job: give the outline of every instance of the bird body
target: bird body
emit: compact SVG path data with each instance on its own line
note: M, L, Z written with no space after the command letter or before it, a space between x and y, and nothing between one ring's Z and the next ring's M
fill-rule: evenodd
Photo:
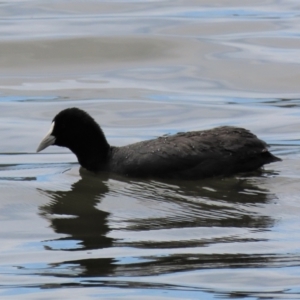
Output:
M241 128L225 126L203 131L195 131L166 136L140 142L121 147L110 146L98 124L85 112L76 108L72 108L61 111L53 120L52 128L36 151L40 151L52 144L67 147L76 155L81 166L92 172L106 171L133 177L181 178L186 179L198 179L216 176L228 176L241 172L247 172L255 170L266 164L281 160L268 151L266 143L258 138L248 130Z

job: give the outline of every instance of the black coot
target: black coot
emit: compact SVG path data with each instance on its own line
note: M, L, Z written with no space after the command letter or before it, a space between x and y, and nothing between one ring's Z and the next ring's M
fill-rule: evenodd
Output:
M163 136L155 139L144 141L121 147L115 147L109 145L102 130L92 117L85 112L77 108L68 108L57 114L53 120L50 130L38 147L37 152L42 150L51 145L55 145L69 148L76 156L81 166L92 172L107 171L134 177L149 177L195 179L205 178L215 176L228 176L240 172L246 172L256 170L265 164L282 160L268 152L266 143L258 138L246 129L226 126L214 128L209 130L180 133L169 136Z

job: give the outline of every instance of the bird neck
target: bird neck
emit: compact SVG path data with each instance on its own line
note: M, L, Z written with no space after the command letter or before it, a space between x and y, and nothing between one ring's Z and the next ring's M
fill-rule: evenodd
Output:
M92 137L94 138L87 137L83 138L83 143L76 143L70 150L76 155L79 162L81 166L90 171L95 172L99 171L105 168L109 160L110 152L111 148L102 132L97 136Z

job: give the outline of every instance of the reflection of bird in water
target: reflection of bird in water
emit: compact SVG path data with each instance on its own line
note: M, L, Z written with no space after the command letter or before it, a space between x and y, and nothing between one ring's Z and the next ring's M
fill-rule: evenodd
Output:
M61 234L66 234L66 237L60 237L55 240L50 242L50 246L46 246L48 250L61 250L70 251L99 249L112 247L113 238L106 237L110 229L107 224L109 213L100 210L96 208L97 204L101 202L101 198L108 192L108 188L105 182L105 178L96 178L92 176L81 174L82 178L77 182L71 186L71 190L67 191L50 191L42 190L41 192L49 197L50 203L40 207L40 214L51 222L51 226L56 233ZM91 259L87 258L74 261L65 261L52 265L52 268L58 265L59 269L63 266L68 269L72 278L77 272L79 276L106 276L112 273L114 260L113 258L97 258ZM52 272L58 273L54 268Z
M94 178L91 176L86 176L74 184L72 186L70 191L41 191L51 199L50 203L44 206L40 207L41 213L39 213L51 221L51 225L56 233L65 234L69 236L60 238L56 241L65 242L69 241L63 248L67 250L100 249L99 248L111 247L112 240L105 235L109 232L107 221L108 213L100 210L95 207L100 202L103 195L108 192L108 188L106 184L98 178ZM75 246L70 241L77 241L80 245Z
M177 181L173 180L163 181L151 181L151 185L146 181L139 181L129 187L136 198L140 198L142 201L146 199L156 199L157 205L161 202L164 203L170 203L173 208L164 218L138 219L128 221L133 225L130 229L139 230L145 230L192 227L213 227L258 228L262 229L272 227L274 222L273 217L249 210L249 207L264 204L277 198L275 195L264 189L258 187L248 179L227 178L222 180L210 179L201 180L198 185L191 181Z
M267 145L248 130L240 128L225 126L203 131L196 131L161 137L156 139L141 142L122 147L113 147L109 145L99 125L85 112L76 108L71 108L62 111L54 118L49 132L39 145L37 151L40 151L51 145L56 145L69 148L77 157L80 164L88 170L93 172L106 171L131 177L179 178L184 179L197 179L218 176L229 176L236 173L253 171L269 163L281 160L270 153L267 149Z
M252 266L271 263L279 258L256 254L255 256L241 253L222 254L193 252L192 257L184 252L176 251L177 254L164 255L154 254L150 257L145 257L143 249L154 249L203 248L215 244L228 243L251 243L260 239L260 234L254 237L227 234L240 228L244 232L254 229L260 231L269 230L275 221L270 217L247 209L248 205L260 205L268 202L273 197L268 191L262 190L257 187L247 179L243 180L232 178L221 180L205 180L198 183L185 181L148 181L144 180L134 181L121 177L113 176L108 180L102 176L95 176L86 172L81 172L82 179L73 184L70 191L41 191L50 198L49 204L40 207L40 214L50 220L52 227L57 234L67 234L67 237L59 237L49 245L58 245L62 242L66 242L66 247L48 247L49 251L58 249L68 251L99 249L106 248L106 257L89 258L87 254L82 253L82 259L74 260L66 260L53 265L70 270L70 276L74 276L74 269L77 277L98 276L141 276L207 268L238 266ZM97 209L97 205L110 189L118 189L111 192L117 193L122 201L126 201L126 197L131 197L139 200L141 214L131 217L123 222L127 226L121 230L135 237L135 232L149 238L140 240L115 239L107 236L111 229L107 224L109 213ZM196 230L192 239L177 239L156 240L154 231L172 229L171 237L174 236L174 229ZM120 263L109 251L114 247L135 248L135 255L139 254L134 263L130 260ZM158 217L153 214L149 216L149 210L160 212L160 206L164 208L163 214ZM217 236L208 232L214 233L215 228L219 228ZM208 234L202 235L203 229ZM110 179L114 182L112 186Z

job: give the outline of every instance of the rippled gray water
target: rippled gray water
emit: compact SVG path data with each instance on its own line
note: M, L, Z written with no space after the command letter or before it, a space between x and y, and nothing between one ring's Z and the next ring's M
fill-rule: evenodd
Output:
M0 299L69 299L95 299L300 299L300 141L299 5L298 1L235 1L192 1L41 1L1 1L0 9ZM74 155L65 149L54 147L36 155L36 147L48 129L55 114L64 108L76 106L86 110L100 123L111 145L122 145L178 131L205 129L225 124L246 127L270 144L273 153L284 160L267 166L264 170L228 178L186 182L182 181L135 180L118 176L94 175L80 169Z

